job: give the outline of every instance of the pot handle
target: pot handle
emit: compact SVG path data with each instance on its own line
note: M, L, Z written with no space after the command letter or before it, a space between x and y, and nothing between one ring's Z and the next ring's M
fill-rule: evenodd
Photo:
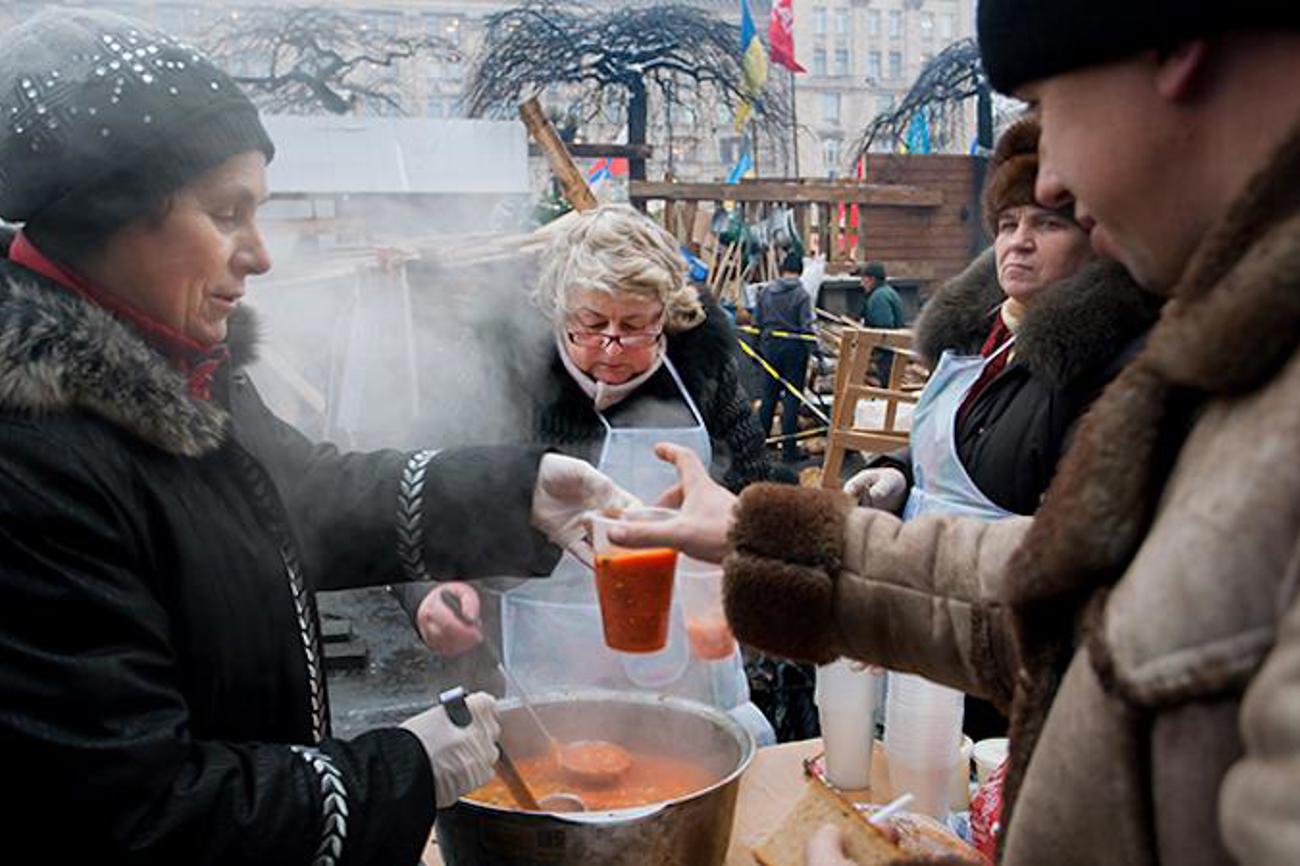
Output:
M601 812L548 813L549 817L572 823L599 826L615 825L642 820L656 814L666 808L668 804L660 803L645 806Z

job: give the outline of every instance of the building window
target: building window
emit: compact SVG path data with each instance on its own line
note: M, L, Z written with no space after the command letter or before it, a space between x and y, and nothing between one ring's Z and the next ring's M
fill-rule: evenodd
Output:
M867 13L867 35L874 37L879 37L881 30L881 19L879 10L869 10Z
M868 55L868 60L867 77L873 81L878 82L883 78L882 65L882 55L880 51L870 51Z
M820 96L822 121L829 123L839 124L840 119L840 111L841 99L839 93L823 92Z
M742 146L742 139L738 137L727 137L718 139L719 153L719 162L723 165L729 168L737 163L740 157Z
M814 33L818 35L825 35L827 32L827 7L819 6L813 8L813 13Z
M902 14L902 10L890 10L888 14L889 16L889 36L892 38L898 38L902 36L903 25Z
M876 110L877 114L883 114L890 111L894 105L894 95L887 93L881 93L876 95Z
M933 37L934 23L934 15L930 12L925 12L921 14L920 25L921 35L923 39L929 39Z
M834 75L843 77L850 75L849 62L849 51L845 48L841 48L835 50L834 65Z
M827 58L827 53L825 49L821 48L814 49L813 62L813 74L817 76L826 76L828 73Z
M955 16L949 12L941 16L939 22L941 39L946 40L953 40L955 32Z
M849 14L848 9L843 7L834 9L835 34L842 36L846 36L849 32Z
M838 174L842 157L842 141L837 138L827 138L822 141L822 154L823 164L828 176L833 177Z
M888 79L895 80L902 78L902 52L892 51L889 54L889 62Z

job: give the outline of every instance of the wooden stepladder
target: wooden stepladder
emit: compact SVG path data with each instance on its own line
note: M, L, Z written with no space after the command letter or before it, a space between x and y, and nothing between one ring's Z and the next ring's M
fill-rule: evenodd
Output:
M903 386L903 377L908 364L915 356L911 350L912 331L897 330L852 328L843 330L840 339L839 364L836 373L831 423L822 473L822 486L826 489L840 489L840 474L847 450L877 452L892 451L908 444L909 429L899 427L899 405L903 403L915 405L920 395L920 385ZM885 408L883 423L879 427L859 428L855 426L856 407L861 399L884 400ZM867 383L874 349L892 352L894 357L888 381L882 387Z

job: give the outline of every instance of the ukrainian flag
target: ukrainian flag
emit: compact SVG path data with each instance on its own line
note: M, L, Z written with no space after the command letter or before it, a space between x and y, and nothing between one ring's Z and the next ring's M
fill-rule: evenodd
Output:
M768 68L768 54L759 37L749 5L748 0L741 0L741 35L740 44L742 52L741 69L742 76L741 89L744 97L736 115L736 127L738 131L742 129L765 86Z

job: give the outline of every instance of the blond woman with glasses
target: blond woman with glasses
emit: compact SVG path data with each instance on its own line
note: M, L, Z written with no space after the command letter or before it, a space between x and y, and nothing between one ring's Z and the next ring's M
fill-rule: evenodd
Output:
M534 299L553 330L554 354L537 379L520 387L534 407L531 440L591 462L646 502L652 502L676 481L672 468L653 457L654 444L671 440L696 452L718 482L733 490L770 477L763 437L739 381L734 333L723 311L687 281L685 262L674 238L651 220L626 205L609 205L573 216L545 254ZM461 657L449 665L466 679L492 689L492 672L480 664L482 654L468 652L486 638L502 649L507 661L531 690L580 687L643 688L705 700L731 712L764 740L772 738L771 727L751 702L739 655L710 670L691 658L678 622L666 650L645 658L622 656L604 647L590 569L567 556L548 580L502 592L480 592L464 583L439 583L437 593L410 586L402 597L427 645L444 656ZM439 596L447 589L457 593L466 612L483 618L487 635L458 621Z

